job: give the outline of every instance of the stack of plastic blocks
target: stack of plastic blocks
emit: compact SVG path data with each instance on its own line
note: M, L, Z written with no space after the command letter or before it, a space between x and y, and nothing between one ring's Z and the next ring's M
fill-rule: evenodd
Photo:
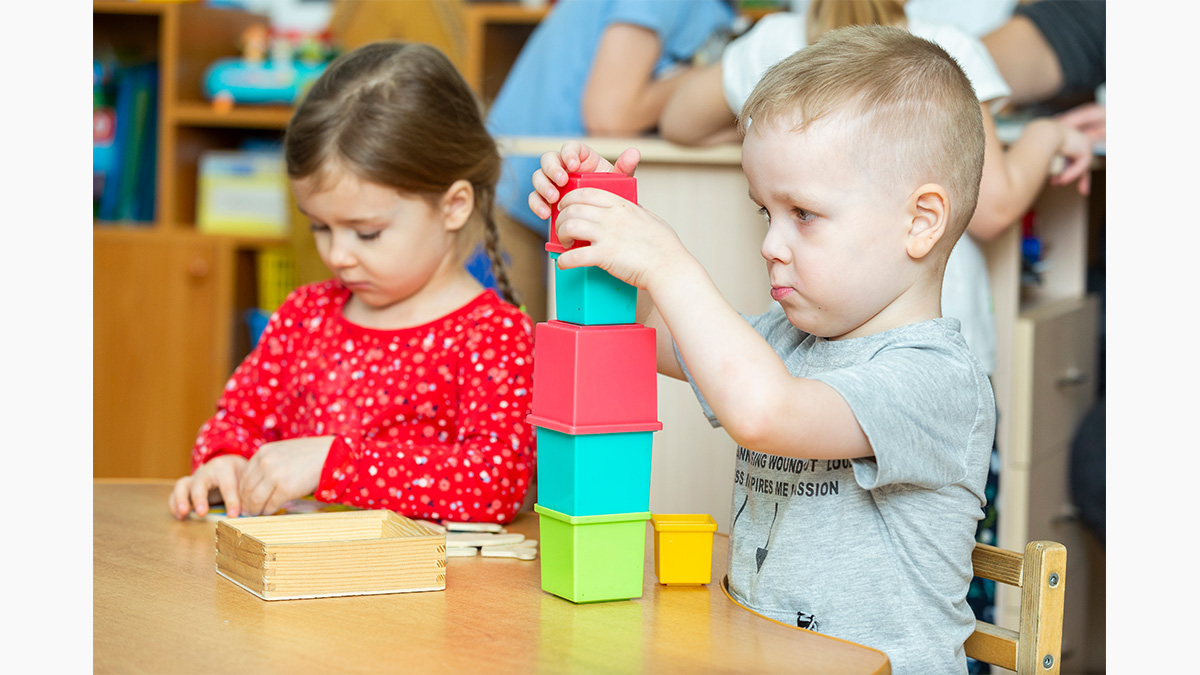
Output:
M540 518L542 590L577 603L641 598L650 485L652 433L663 428L657 417L657 374L654 330L635 323L636 289L596 267L568 270L555 270L556 320L538 324L535 330L534 384L530 423L536 427L538 458L538 502L534 507ZM601 187L636 203L636 179L618 174L572 174L561 193L581 187ZM550 239L546 247L554 259L565 250L556 239L557 209L553 209ZM589 242L574 242L573 248Z

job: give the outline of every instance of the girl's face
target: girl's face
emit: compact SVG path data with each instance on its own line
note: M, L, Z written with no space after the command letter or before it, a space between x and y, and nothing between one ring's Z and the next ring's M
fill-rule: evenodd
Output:
M469 188L465 205L462 199L455 200L454 186L440 200L402 193L392 188L363 181L347 171L340 171L331 184L319 185L315 177L290 181L300 210L309 218L317 249L324 264L369 310L385 310L406 301L434 297L462 266L457 263L455 249L457 231L464 225L471 210Z

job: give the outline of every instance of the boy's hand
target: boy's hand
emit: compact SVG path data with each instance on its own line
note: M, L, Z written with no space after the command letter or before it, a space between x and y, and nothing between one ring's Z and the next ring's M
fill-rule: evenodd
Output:
M1087 195L1090 189L1090 165L1093 158L1093 141L1088 135L1074 127L1062 123L1063 135L1060 152L1066 163L1063 169L1056 174L1050 177L1050 184L1057 186L1067 185L1077 180L1080 194Z
M558 188L567 183L569 173L614 172L632 176L640 160L640 153L634 148L627 149L621 153L614 166L589 147L576 141L567 141L558 152L545 153L541 159L541 168L533 174L532 181L534 191L530 193L528 200L531 210L542 219L549 219L551 215L550 205L555 203L562 197Z
M568 193L559 204L557 230L560 243L568 249L575 240L591 241L591 246L568 250L558 256L558 268L565 269L586 266L598 266L617 278L649 292L653 299L661 283L680 278L677 269L694 260L686 251L674 230L657 215L610 192L594 188L579 188Z
M322 469L334 436L321 436L291 439L263 444L250 460L240 482L239 496L243 513L251 515L272 514L288 501L312 494L318 486Z
M210 460L196 469L192 475L178 479L169 498L169 508L173 516L181 520L187 517L189 512L194 510L199 517L203 518L208 512L210 503L224 502L227 514L231 517L237 517L240 512L238 488L240 479L248 463L247 459L239 455L221 455Z

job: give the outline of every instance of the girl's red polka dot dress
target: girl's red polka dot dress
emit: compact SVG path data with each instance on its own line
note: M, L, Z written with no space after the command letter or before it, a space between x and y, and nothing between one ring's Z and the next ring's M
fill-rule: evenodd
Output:
M426 325L398 330L373 330L347 322L341 311L351 293L334 280L302 287L293 293L272 316L256 347L229 378L215 415L202 425L192 455L193 468L223 453L249 457L265 442L312 436L334 435L315 495L320 501L345 503L366 508L387 508L410 517L437 520L509 522L521 506L530 487L535 455L533 430L525 421L532 397L532 325L529 318L488 289L459 310Z

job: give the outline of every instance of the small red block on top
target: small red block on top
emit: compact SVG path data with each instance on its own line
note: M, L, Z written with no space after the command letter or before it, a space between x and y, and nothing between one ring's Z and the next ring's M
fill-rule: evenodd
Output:
M597 188L609 191L633 203L637 204L636 178L618 173L569 173L567 184L559 189L560 199L573 189L584 187ZM561 253L567 250L560 244L557 236L556 223L559 211L557 203L551 206L550 240L545 246L546 252ZM588 241L576 241L571 248L576 248L588 245Z

